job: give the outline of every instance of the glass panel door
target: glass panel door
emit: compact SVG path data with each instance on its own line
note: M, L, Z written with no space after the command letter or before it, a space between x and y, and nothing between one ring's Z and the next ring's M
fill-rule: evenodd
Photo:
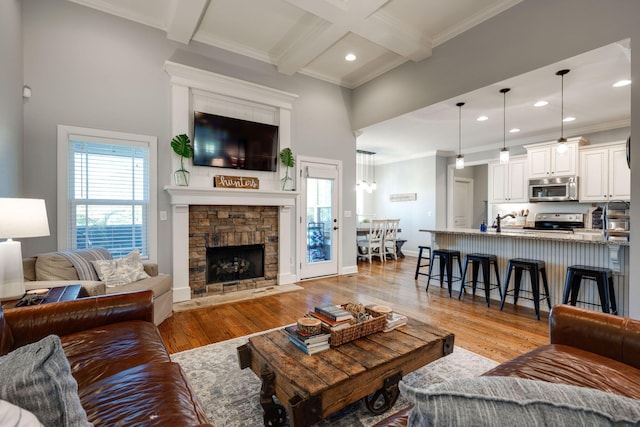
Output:
M307 278L337 274L337 233L339 229L336 211L336 194L337 168L333 165L304 163L301 170L303 174L301 182L302 198L302 215L301 222L304 226L304 254L301 266L301 278Z

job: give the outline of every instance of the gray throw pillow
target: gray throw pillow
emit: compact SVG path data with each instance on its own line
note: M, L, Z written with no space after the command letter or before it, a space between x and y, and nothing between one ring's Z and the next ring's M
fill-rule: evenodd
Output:
M69 362L65 356L59 337L51 335L39 341L23 346L0 358L0 398L31 412L46 426L63 426L67 427L86 426L93 426L88 421L87 416L81 405L78 393L77 383L71 374Z
M400 381L400 392L415 405L409 419L409 426L420 426L467 425L492 427L565 426L587 425L610 426L637 426L640 422L640 401L601 391L582 387L509 377L478 377L480 378L462 379L435 384L424 389L415 389Z

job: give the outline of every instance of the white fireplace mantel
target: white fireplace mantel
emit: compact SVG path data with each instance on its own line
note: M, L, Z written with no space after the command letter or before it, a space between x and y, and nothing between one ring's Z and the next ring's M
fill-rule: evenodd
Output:
M279 206L278 249L278 274L277 281L278 285L293 283L297 280L295 272L293 256L295 239L292 239L291 232L294 227L295 206L299 193L290 191L273 191L242 189L229 189L198 187L165 186L164 188L170 196L170 202L172 206L173 270L173 282L174 302L185 301L191 299L191 289L189 285L189 205L229 205L252 206Z
M165 186L164 188L170 196L170 203L173 205L245 205L294 207L296 199L299 193L291 191L272 191L244 189L211 188L195 187Z

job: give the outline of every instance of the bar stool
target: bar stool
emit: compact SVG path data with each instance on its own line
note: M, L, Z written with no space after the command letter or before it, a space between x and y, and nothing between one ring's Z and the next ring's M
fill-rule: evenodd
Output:
M428 246L423 246L419 245L419 251L416 269L414 279L417 280L418 279L418 275L423 275L427 276L430 274L420 272L420 268L425 267L430 265L431 248ZM423 252L424 250L428 251L427 257L423 257ZM428 262L424 264L422 264L422 262L423 258L424 259Z
M438 250L433 250L431 256L428 275L430 275L427 282L426 291L428 291L430 281L433 276L432 273L432 269L435 259L438 257L440 273L441 274L434 276L440 280L440 287L442 285L446 267L447 284L450 298L452 295L452 282L461 280L461 276L455 277L453 275L453 262L454 258L457 259L460 275L462 272L462 267L460 257L460 252L456 250L440 249Z
M459 300L465 288L465 280L469 263L472 265L472 293L475 297L476 286L477 284L479 268L482 267L483 281L487 306L490 307L490 290L497 288L502 300L502 293L498 268L497 263L497 256L492 254L472 253L465 256L464 269L462 276L462 283L459 295ZM491 273L490 268L493 263L494 271L497 283L492 286L490 279Z
M533 300L537 319L540 320L540 300L546 299L550 311L551 308L547 277L546 275L545 262L540 260L517 258L508 260L507 274L504 287L500 309L502 310L509 292L508 287L512 270L515 269L515 280L513 293L515 306L519 297L521 280L523 271L529 271L531 280L532 292L533 298L520 297L524 299ZM541 276L544 288L545 295L542 299L540 295L539 276Z
M598 267L594 267L583 265L568 266L562 303L565 304L569 301L569 296L571 296L571 305L575 306L577 302L588 304L592 304L582 301L578 301L577 299L583 277L585 279L595 280L597 285L600 299L600 304L603 312L617 314L617 309L614 286L613 285L613 274L611 269Z

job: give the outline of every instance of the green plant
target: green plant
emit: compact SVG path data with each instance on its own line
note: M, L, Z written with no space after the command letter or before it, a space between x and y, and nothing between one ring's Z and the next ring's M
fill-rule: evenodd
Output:
M287 182L288 181L293 179L289 176L289 168L295 167L295 160L292 151L288 146L280 151L280 161L286 168L285 177L281 179L283 183L282 186L283 191L284 190Z
M176 136L171 140L170 144L174 152L180 156L181 164L180 170L182 171L186 170L184 168L183 159L193 157L193 149L189 136L185 134L181 134Z

